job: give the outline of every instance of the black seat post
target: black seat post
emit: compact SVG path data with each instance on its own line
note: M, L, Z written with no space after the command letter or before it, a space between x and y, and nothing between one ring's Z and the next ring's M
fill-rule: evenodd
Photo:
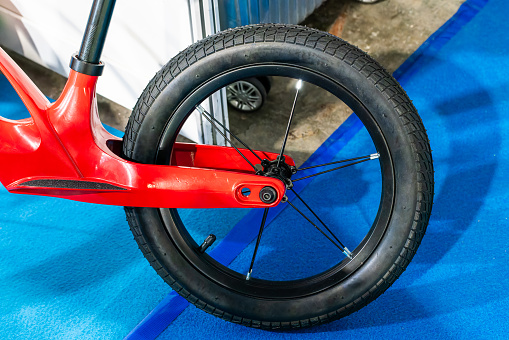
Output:
M103 65L100 61L101 56L116 0L94 0L82 42L78 55L73 57L71 61L71 68L78 72L96 76L102 74Z

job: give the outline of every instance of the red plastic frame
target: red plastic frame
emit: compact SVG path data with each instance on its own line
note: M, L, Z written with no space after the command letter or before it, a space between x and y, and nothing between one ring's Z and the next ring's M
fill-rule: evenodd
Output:
M29 111L31 118L14 121L0 117L0 180L9 192L16 193L51 196L92 203L127 206L178 208L272 207L278 204L284 195L285 187L281 181L273 178L254 175L250 167L233 148L179 143L174 148L171 166L139 164L122 159L117 152L122 140L106 132L98 117L95 89L98 77L82 74L71 70L68 81L59 99L51 104L35 85L11 58L0 47L0 69L15 89ZM278 194L277 200L271 204L260 202L259 193L264 186L274 187ZM276 158L276 154L255 151L271 161ZM256 165L257 158L249 152L244 152L245 156ZM241 195L241 189L247 187L252 191L249 196ZM286 156L287 163L294 165L292 159Z

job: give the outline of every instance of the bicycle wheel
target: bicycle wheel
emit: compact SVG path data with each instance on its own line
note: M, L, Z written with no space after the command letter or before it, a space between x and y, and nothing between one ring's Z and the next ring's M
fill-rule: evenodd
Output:
M244 153L250 153L249 148L279 154L282 149L286 159L260 159L258 164L253 164L253 173L280 178L287 186L288 200L271 209L176 209L126 208L127 218L141 250L160 276L176 291L199 308L228 321L266 329L300 328L327 322L350 314L373 300L386 290L404 270L417 250L428 223L433 199L433 171L429 143L422 123L413 105L396 81L362 51L331 35L308 28L284 25L255 25L230 30L207 38L193 45L174 58L155 76L140 98L127 125L124 146L124 156L137 162L178 165L172 151L182 126L193 112L220 130ZM271 96L256 115L244 114L230 110L229 129L211 116L203 104L211 94L239 80L270 75L272 82ZM323 122L315 127L316 116ZM337 122L347 119L338 129Z

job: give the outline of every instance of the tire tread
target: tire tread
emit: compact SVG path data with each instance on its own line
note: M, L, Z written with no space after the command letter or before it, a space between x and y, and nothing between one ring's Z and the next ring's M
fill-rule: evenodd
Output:
M313 29L289 25L262 24L249 27L234 28L204 39L198 42L181 52L162 68L149 83L139 99L127 124L123 147L124 157L131 159L139 131L149 107L162 91L164 87L188 67L209 55L221 50L239 45L261 42L276 42L300 45L329 54L348 64L367 78L386 98L393 106L407 132L414 152L416 168L420 177L418 183L419 199L415 211L415 218L406 243L399 256L386 275L357 300L331 313L307 319L288 322L268 322L261 320L252 320L233 315L205 303L185 290L164 269L151 252L137 218L134 208L125 207L127 219L138 246L157 273L177 292L197 307L208 313L228 321L246 326L270 330L304 328L326 323L353 313L377 298L402 274L413 257L423 237L430 217L433 200L433 188L427 184L433 184L433 167L429 141L420 117L403 89L381 66L364 52L336 37Z

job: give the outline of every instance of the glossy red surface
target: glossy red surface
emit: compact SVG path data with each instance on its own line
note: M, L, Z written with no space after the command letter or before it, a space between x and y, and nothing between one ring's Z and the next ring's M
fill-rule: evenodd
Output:
M50 103L34 84L0 47L0 69L11 83L31 114L31 118L14 121L0 117L0 180L9 192L51 196L93 203L128 206L183 208L268 207L277 205L285 193L285 185L277 179L254 175L250 167L233 148L178 143L172 156L172 166L139 164L124 159L110 149L108 145L120 145L121 140L110 134L103 128L98 116L95 89L98 78L71 71L67 84L57 102ZM259 191L266 186L272 186L278 192L278 198L273 204L265 204L259 200ZM248 187L252 193L247 197L241 194L242 187ZM275 159L276 154L255 151L270 159ZM248 152L243 153L256 164L258 160ZM73 183L77 185L63 187L60 183ZM39 184L54 183L52 187Z

